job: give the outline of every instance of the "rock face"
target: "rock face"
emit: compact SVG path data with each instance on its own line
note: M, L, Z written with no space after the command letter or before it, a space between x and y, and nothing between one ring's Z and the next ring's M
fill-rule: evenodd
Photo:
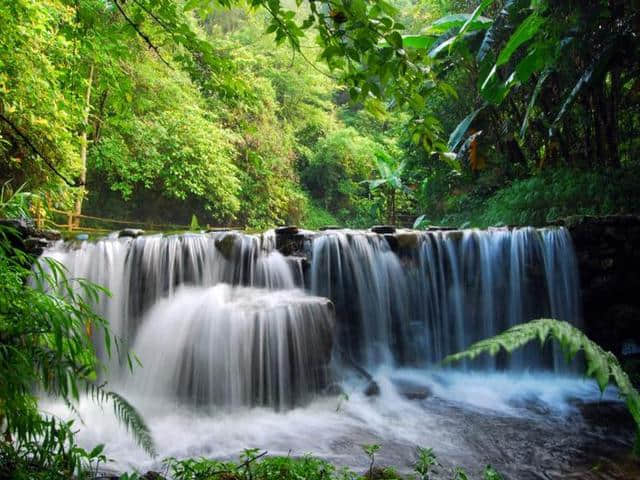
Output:
M582 291L583 311L586 332L588 336L618 356L625 354L623 347L631 343L640 344L640 216L618 216L594 217L587 216L566 218L562 223L571 233L577 257Z
M285 227L280 227L275 229L276 243L276 249L286 256L293 256L304 257L308 256L309 250L313 236L310 232L306 232L300 231L296 226L287 226Z

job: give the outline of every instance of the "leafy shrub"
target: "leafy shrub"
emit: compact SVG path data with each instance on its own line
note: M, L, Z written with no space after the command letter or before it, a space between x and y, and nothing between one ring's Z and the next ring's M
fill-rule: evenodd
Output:
M544 225L560 218L572 215L598 215L618 213L629 213L637 210L640 203L640 193L635 182L638 177L637 168L627 167L619 170L605 171L590 171L566 169L559 169L537 175L525 180L515 181L509 186L499 191L487 201L486 207L479 220L480 225L493 225L498 223L526 225Z
M308 207L304 213L301 223L301 227L313 230L317 230L322 227L327 226L338 225L339 223L335 216L320 206L313 202L309 202Z

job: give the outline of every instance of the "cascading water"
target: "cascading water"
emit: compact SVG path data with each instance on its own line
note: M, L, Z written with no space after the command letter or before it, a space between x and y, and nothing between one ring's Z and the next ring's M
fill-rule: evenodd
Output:
M105 239L94 243L84 243L78 248L63 246L46 253L65 264L73 277L82 277L103 285L113 293L112 299L103 299L97 310L110 321L114 333L128 342L141 342L138 331L143 317L150 323L148 311L162 299L162 313L155 307L150 317L166 316L166 311L175 312L163 321L163 329L168 332L194 320L201 312L172 307L184 300L174 294L183 286L210 287L221 283L266 288L260 298L267 299L270 291L308 287L313 295L330 299L336 307L336 349L341 357L373 369L381 365L404 366L425 366L436 362L476 341L528 320L548 316L579 323L580 313L576 264L569 234L563 228L547 229L520 228L512 229L417 232L403 232L390 236L358 231L331 231L313 236L306 278L302 260L283 256L276 250L273 231L261 236L245 235L233 232ZM498 359L502 366L516 368L558 367L560 363L551 352L543 357L534 348L507 359ZM483 366L493 368L496 361L488 358ZM208 300L202 295L214 310L216 300ZM206 313L207 318L215 318L213 310Z
M231 232L103 239L94 243L60 244L45 253L65 264L71 277L84 277L109 289L113 297L102 299L96 310L110 321L112 329L138 355L143 366L131 375L116 363L109 371L111 386L132 400L147 417L164 456L228 456L255 445L283 455L292 447L298 454L310 451L344 465L361 465L360 443L383 443L395 460L402 458L429 433L429 443L437 452L470 468L488 463L490 454L506 468L502 452L514 447L511 437L515 434L504 415L533 422L576 411L567 398L600 399L598 387L574 376L552 377L543 370L559 370L564 361L549 347L541 354L536 346L507 358L483 359L464 368L437 370L437 364L443 357L516 324L546 315L580 324L580 302L576 260L567 230L521 228L425 232L403 231L391 235L345 230L306 233L301 256L283 256L276 248L278 242L274 231L258 236ZM126 440L126 435L85 402L79 411L92 419L79 436L89 446L102 442L113 446L112 456L134 467L155 466ZM569 437L579 440L588 427L573 420L580 429L571 431L563 421L547 423L539 432L542 445L552 439L560 445ZM380 397L370 398L363 393L365 381L354 375L364 367L380 385ZM476 427L496 441L468 437ZM497 428L482 420L500 414ZM63 405L51 405L48 410L62 414ZM348 402L336 396L340 389L348 394Z
M313 243L311 275L311 289L314 294L330 298L337 307L339 345L351 359L371 367L387 361L397 365L429 365L481 339L494 335L511 326L536 318L549 316L580 324L579 288L575 258L569 234L563 229L523 229L444 231L421 233L400 233L392 237L360 232L334 232L317 237ZM513 367L522 369L539 367L544 361L556 363L553 357L542 358L535 349L524 354L516 354L507 362Z
M146 396L183 399L193 404L215 406L270 405L278 408L291 407L302 402L326 383L326 366L331 355L333 316L328 300L309 296L299 290L272 291L222 284L209 288L183 287L173 297L161 300L145 315L133 348L146 368L133 376L127 376L126 390L135 389Z

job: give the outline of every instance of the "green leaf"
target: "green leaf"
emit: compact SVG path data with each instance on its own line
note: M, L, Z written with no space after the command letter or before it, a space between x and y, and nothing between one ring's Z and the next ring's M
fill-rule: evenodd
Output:
M448 143L448 147L451 151L455 150L460 143L465 134L469 128L471 124L478 114L478 113L484 109L484 106L472 112L466 117L462 120L451 134Z
M484 9L494 2L496 0L483 0L469 17L459 30L458 34L454 37L454 41L450 47L451 51L457 40L463 36L471 27L477 20Z
M530 115L536 103L538 97L546 80L549 76L552 70L547 70L540 76L537 83L526 110L525 114L520 131L520 137L524 138L525 135L528 128Z
M521 23L514 33L513 33L500 53L497 60L496 65L499 66L506 64L510 59L514 52L523 44L535 36L545 22L545 19L538 14L538 12L534 12Z
M524 7L529 6L530 0L508 0L494 20L492 24L485 34L483 41L478 51L476 58L477 62L481 63L491 51L500 41L502 33L509 25L509 21L515 12Z
M493 22L490 18L479 16L479 15L475 17L471 14L458 13L460 14L454 14L448 15L437 20L429 26L428 31L435 33L443 33L453 28L461 27L468 23L467 31L481 30L489 28Z
M188 11L192 10L203 5L203 0L189 0L185 3L184 8L183 8L185 12Z
M407 35L402 37L402 44L405 48L424 49L428 48L436 41L436 37L429 35Z

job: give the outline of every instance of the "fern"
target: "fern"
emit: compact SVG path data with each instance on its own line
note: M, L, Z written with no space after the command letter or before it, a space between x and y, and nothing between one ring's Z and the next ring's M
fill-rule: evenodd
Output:
M579 351L583 351L586 362L586 374L596 380L602 392L613 379L618 388L619 394L625 401L628 409L636 425L636 439L634 450L635 454L640 454L640 394L633 386L627 374L622 368L617 358L610 352L604 350L596 343L591 340L579 329L566 322L552 319L541 319L517 325L494 337L475 343L465 351L446 357L443 362L448 363L457 362L464 359L472 359L484 353L494 356L503 349L509 353L538 338L542 346L549 337L557 341L564 352L566 360L570 361Z
M153 439L149 428L140 413L123 397L115 392L105 390L102 385L87 385L87 392L97 403L105 403L109 402L112 404L115 417L120 421L127 431L131 433L137 444L147 453L153 457L157 456Z

